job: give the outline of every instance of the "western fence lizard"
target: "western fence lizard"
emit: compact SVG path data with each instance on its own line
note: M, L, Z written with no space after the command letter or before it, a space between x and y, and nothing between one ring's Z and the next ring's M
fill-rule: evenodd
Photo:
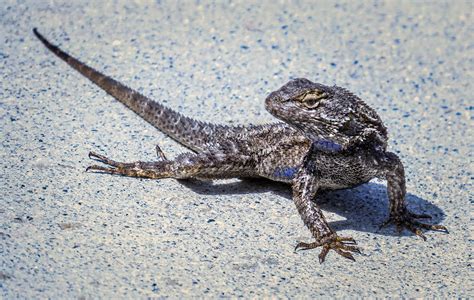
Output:
M415 219L431 217L424 214L416 214L408 210L405 201L405 182L404 167L396 154L387 151L387 130L377 113L354 94L340 87L322 85L303 78L293 79L279 89L269 94L265 101L265 107L273 115L283 121L266 125L230 126L210 124L186 117L154 101L79 61L46 40L35 28L33 32L46 47L76 70L154 126L193 151L178 156L169 161L157 145L158 161L124 163L115 161L91 151L89 157L106 165L92 165L86 170L112 174L155 179L168 178L184 179L193 178L204 179L249 178L262 177L291 184L294 202L305 225L310 229L315 241L310 243L299 242L294 250L323 247L318 259L322 263L330 249L347 258L354 260L352 253L361 253L353 238L339 236L328 224L321 210L313 200L319 191L349 188L365 183L374 178L386 178L390 206L390 216L383 226L393 222L400 233L405 228L426 240L421 229L448 231L444 226L421 223Z

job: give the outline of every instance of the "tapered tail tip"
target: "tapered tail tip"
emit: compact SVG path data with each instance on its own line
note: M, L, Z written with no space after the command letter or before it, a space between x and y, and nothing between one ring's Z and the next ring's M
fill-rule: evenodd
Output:
M34 27L33 30L34 35L38 38L41 39L42 37L40 33L38 31L36 27Z

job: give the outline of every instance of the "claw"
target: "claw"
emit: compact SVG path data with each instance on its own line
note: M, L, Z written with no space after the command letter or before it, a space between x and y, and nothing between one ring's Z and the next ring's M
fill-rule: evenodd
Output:
M432 230L444 232L444 233L449 234L449 232L447 228L448 227L446 227L442 225L430 225L431 227L430 229Z
M351 237L339 237L339 239L338 237L339 241L348 242L351 244L353 244L357 245L357 242Z
M90 151L88 155L89 158L92 159L96 159L101 161L105 159L106 159L106 157L95 152L91 151Z
M351 252L361 254L361 250L356 245L356 241L351 237L340 237L333 233L331 236L325 238L320 241L313 242L311 243L299 242L295 248L295 252L300 249L303 250L307 250L322 246L322 250L318 257L319 257L319 262L322 263L324 262L327 255L331 249L335 251L340 255L348 259L356 261Z
M421 238L425 241L427 240L426 236L423 233L419 228L410 228L410 229L413 233Z
M349 252L342 251L340 248L335 248L334 250L340 255L344 257L353 261L355 261L355 259L351 253Z
M164 153L159 146L160 145L156 145L156 151L157 155L161 160L166 161L168 160Z
M301 247L301 250L305 250L302 248L306 248L306 245L308 244L301 242L300 242L295 246L294 251L295 252L297 252Z
M449 233L446 227L442 225L437 225L427 224L415 221L413 221L413 224L420 227L428 230L441 231L446 232L444 233Z
M86 172L91 171L100 171L108 173L114 173L115 171L115 169L96 165L91 165L93 166L89 166L86 168Z
M362 254L361 249L360 251L359 247L342 244L344 245L340 248L346 250L346 251L350 251L355 252L359 254Z
M410 214L413 218L426 219L430 219L433 217L427 214L420 214L410 213Z
M94 153L96 152L90 151L88 155L88 157L92 159L94 157L98 154Z
M395 224L399 235L405 228L421 238L426 242L427 239L423 232L420 228L428 230L434 230L449 233L446 227L442 225L435 225L427 224L419 222L414 219L421 218L431 218L431 216L424 214L418 214L412 213L407 210L405 210L396 214L392 214L385 222L380 225L379 230L391 223Z
M96 160L107 165L109 165L113 167L120 167L127 164L117 162L108 158L105 156L91 151L90 153L89 151L89 158L92 159Z
M294 250L295 252L299 250L303 250L301 251L313 249L319 246L319 244L315 242L313 243L311 243L299 242L296 246Z
M318 257L319 257L319 263L322 264L325 260L326 256L328 253L330 249L329 246L325 245L322 250Z

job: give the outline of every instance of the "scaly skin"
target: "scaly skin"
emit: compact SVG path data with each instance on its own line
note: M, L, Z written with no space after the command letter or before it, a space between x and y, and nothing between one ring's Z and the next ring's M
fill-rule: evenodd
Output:
M292 80L268 96L265 101L266 110L284 122L255 126L251 125L234 127L200 122L184 116L152 100L88 66L53 45L34 29L34 34L47 48L83 75L154 126L193 151L179 156L169 161L157 145L158 161L122 163L93 152L89 156L105 165L91 165L87 170L111 174L155 179L170 178L185 179L189 178L214 179L253 177L262 177L291 184L294 202L304 223L310 230L315 240L309 243L299 242L295 249L309 249L323 247L318 259L322 263L330 249L344 257L354 261L353 253L361 253L352 237L340 237L329 226L321 210L313 200L320 190L350 188L367 182L374 177L385 178L388 183L388 195L390 203L390 217L382 226L394 223L400 231L405 228L426 240L421 229L448 231L444 226L421 223L415 219L430 217L426 215L418 215L408 211L405 200L405 178L403 165L396 155L387 151L387 130L377 113L360 99L345 89L336 86L330 87L301 78Z

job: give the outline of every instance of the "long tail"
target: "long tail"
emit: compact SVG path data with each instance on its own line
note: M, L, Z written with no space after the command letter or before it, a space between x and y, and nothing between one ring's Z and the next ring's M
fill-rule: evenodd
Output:
M109 94L132 110L148 122L180 143L196 152L201 152L205 149L204 145L209 143L215 131L220 131L224 126L210 124L191 119L152 100L134 90L88 66L70 55L51 43L45 38L34 27L33 32L38 39L51 51L69 65Z

